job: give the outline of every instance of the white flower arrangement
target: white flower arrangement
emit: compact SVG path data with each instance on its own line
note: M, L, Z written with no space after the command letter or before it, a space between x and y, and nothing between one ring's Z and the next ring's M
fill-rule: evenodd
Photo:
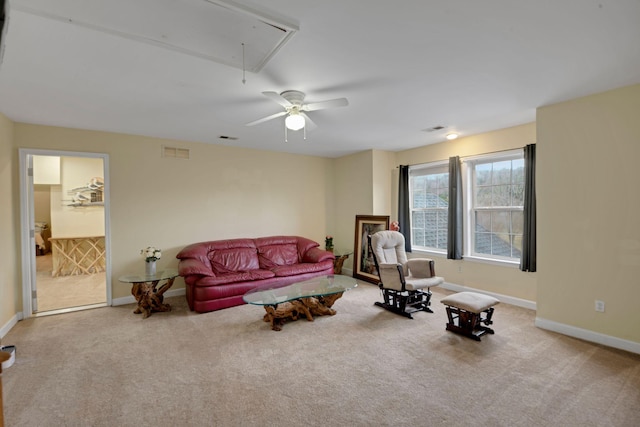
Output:
M154 262L160 259L161 257L161 250L150 246L145 249L142 249L140 253L144 257L146 262Z

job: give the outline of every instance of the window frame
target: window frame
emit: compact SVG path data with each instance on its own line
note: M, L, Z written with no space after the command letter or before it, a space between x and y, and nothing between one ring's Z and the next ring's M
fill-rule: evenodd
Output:
M448 166L448 160L443 161L431 162L408 167L409 169L409 176L410 224L411 241L412 251L430 253L442 255L446 255L447 251L446 247L443 249L434 247L420 246L416 245L413 234L414 194L413 186L411 181L413 177L436 174L449 173ZM446 209L448 216L448 205Z
M462 161L463 191L463 218L464 238L463 236L464 253L463 257L467 259L480 260L496 264L518 266L520 262L520 258L515 258L476 252L475 247L476 211L494 212L507 210L510 212L518 211L523 213L523 207L514 208L512 205L508 207L488 207L476 208L474 199L476 193L475 185L474 166L478 164L489 163L493 163L502 161L524 159L524 152L520 149L515 149L464 158Z

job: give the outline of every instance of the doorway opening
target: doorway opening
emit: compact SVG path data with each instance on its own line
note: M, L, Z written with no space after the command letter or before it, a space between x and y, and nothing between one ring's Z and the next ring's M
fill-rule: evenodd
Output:
M111 305L109 239L108 154L20 149L21 219L23 288L23 318L61 313Z

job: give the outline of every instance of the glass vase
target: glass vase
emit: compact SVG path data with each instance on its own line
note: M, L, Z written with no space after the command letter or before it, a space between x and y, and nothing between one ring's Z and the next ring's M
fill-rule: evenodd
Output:
M156 261L146 261L145 264L145 275L150 276L154 276L156 273Z

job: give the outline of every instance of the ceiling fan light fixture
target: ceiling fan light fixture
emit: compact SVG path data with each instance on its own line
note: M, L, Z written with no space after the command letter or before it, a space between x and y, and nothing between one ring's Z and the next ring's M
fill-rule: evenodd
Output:
M305 120L303 116L297 113L292 113L286 117L285 122L286 127L290 130L296 131L302 129L305 125Z

